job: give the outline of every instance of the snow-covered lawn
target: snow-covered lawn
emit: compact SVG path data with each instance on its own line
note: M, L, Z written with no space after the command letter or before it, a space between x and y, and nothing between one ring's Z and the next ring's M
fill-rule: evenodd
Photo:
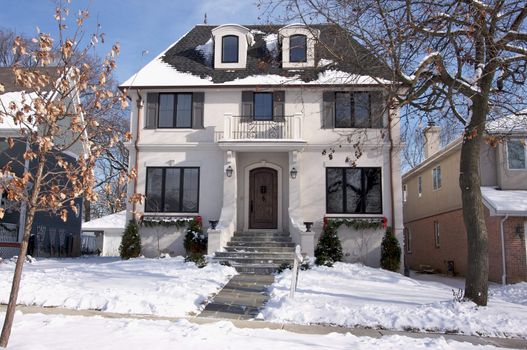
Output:
M336 263L334 268L316 267L307 271L300 271L297 292L293 300L288 298L291 274L290 269L278 276L271 288L271 298L261 315L265 320L307 324L315 324L319 323L352 326L358 325L399 330L409 330L453 332L468 334L507 337L527 337L527 306L525 302L527 298L527 283L504 287L492 285L488 307L480 307L468 302L459 303L454 301L452 287L433 281L417 281L395 273L354 264Z
M240 329L225 321L199 326L182 319L178 322L114 319L106 319L99 317L66 316L17 313L9 346L9 350L59 350L64 349L89 350L96 349L100 350L191 349L207 350L228 349L247 349L260 350L277 349L298 350L379 349L443 349L447 350L482 349L498 349L490 346L475 346L471 344L452 341L447 341L443 338L435 339L419 339L397 336L390 336L377 339L366 337L357 337L350 334L340 334L316 335L298 334L280 330L258 329ZM0 313L3 320L4 314Z
M203 301L211 294L216 292L236 273L233 268L211 263L200 270L192 263L185 263L182 257L158 259L147 259L141 258L124 261L114 258L91 257L71 259L42 259L24 266L23 277L18 302L22 304L44 306L56 306L77 309L95 309L109 312L151 314L167 316L184 316L192 312L198 312ZM7 304L14 267L13 262L0 263L0 302Z

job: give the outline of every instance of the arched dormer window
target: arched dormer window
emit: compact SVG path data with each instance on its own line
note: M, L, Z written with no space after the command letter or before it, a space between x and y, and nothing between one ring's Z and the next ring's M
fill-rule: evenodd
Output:
M307 62L307 36L300 34L298 35L292 35L290 38L290 62Z
M239 37L235 35L226 35L222 37L222 63L238 63L239 59Z

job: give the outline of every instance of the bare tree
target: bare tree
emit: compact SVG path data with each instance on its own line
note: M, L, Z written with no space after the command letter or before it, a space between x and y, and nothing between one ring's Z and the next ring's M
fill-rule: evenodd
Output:
M77 200L82 197L91 202L96 201L98 197L93 188L97 181L95 170L99 158L115 146L122 137L118 131L100 121L99 116L107 110L116 106L126 107L127 101L124 95L114 93L108 83L108 78L116 65L115 58L119 51L119 46L114 44L100 67L96 68L87 63L86 58L90 49L103 39L103 34L94 33L86 47L81 47L82 38L85 34L83 24L88 16L88 11L80 11L76 18L69 17L69 10L59 4L54 15L58 29L56 40L48 33L40 33L31 41L36 45L30 46L19 36L13 40L13 54L18 58L12 69L15 84L19 91L25 91L18 100L0 104L0 119L8 121L20 127L20 136L7 139L10 147L20 142L27 146L22 158L15 158L0 170L0 189L6 193L9 201L23 204L27 209L22 240L13 278L12 288L0 339L0 347L6 347L10 336L26 253L36 211L50 212L66 220L69 214L78 213ZM26 68L23 62L28 59L44 69ZM96 80L91 79L94 68L99 72ZM122 183L126 181L128 174L121 172ZM15 166L24 169L23 173L14 172ZM77 160L67 154L79 153ZM0 85L0 94L5 89ZM0 209L0 219L4 210ZM27 160L30 165L24 166Z
M113 137L112 130L118 130L121 137L114 146L104 151L97 161L95 171L97 182L94 187L99 196L98 200L92 203L86 199L83 204L83 211L84 221L92 220L92 212L94 217L98 217L114 213L125 209L126 183L119 183L120 174L127 171L128 157L128 150L124 145L124 137L129 127L127 110L111 104L92 111L93 116L102 124L100 130L110 130L108 135L101 133L96 134L98 138L105 138L104 142ZM15 40L21 43L30 50L35 48L35 43L28 37L22 34L18 34L8 29L0 29L0 67L11 67L15 65L23 67L34 67L38 62L27 55L21 55L19 51L12 51ZM78 61L90 65L89 78L90 84L96 84L100 75L105 68L103 64L104 58L100 58L90 50L82 54L73 51ZM107 88L114 94L118 94L118 85L111 72L107 72ZM94 91L88 90L79 94L80 99L90 101L93 97ZM55 51L53 58L59 57ZM52 52L58 48L51 47ZM97 143L98 140L91 140Z
M314 22L323 21L338 25L344 37L358 41L377 59L386 62L392 73L391 81L377 80L389 91L394 103L403 106L407 105L440 118L453 117L463 127L459 183L462 194L463 216L468 238L468 265L464 296L480 305L487 305L488 283L488 245L480 185L479 172L480 146L483 141L487 122L500 116L520 113L525 107L525 82L527 66L527 30L526 26L527 8L525 1L515 0L448 0L444 1L428 0L415 1L407 0L260 0L260 6L272 16L287 20L299 20L309 25ZM335 59L345 62L354 52L335 54ZM364 59L365 65L367 69L368 60Z

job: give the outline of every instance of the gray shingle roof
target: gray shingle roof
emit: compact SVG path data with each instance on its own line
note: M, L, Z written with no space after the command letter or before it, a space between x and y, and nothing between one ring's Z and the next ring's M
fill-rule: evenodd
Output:
M210 77L214 83L222 83L251 76L272 74L286 77L296 75L305 82L316 80L320 72L329 69L334 69L352 74L365 75L386 79L391 79L390 69L383 63L377 60L362 46L350 37L340 28L334 25L324 24L310 26L320 31L320 39L315 45L315 62L318 63L322 59L331 60L335 62L327 66L291 70L282 68L280 60L281 54L276 58L268 51L263 37L270 33L277 33L282 26L274 25L245 25L254 35L255 43L249 47L246 70L216 70L207 64L202 52L196 49L197 46L205 44L211 37L211 32L215 25L197 25L165 53L162 60L180 72L189 73L203 78Z

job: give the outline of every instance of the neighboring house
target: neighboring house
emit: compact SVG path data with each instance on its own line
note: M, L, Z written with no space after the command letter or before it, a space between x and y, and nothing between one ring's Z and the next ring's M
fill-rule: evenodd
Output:
M404 217L405 233L405 263L414 270L431 269L440 272L452 272L465 276L467 269L467 237L463 219L461 193L459 186L459 167L462 138L458 139L440 150L439 143L439 127L432 125L425 129L425 160L403 176ZM491 281L512 283L527 280L526 254L527 250L525 235L527 228L527 166L526 159L527 117L523 116L507 117L488 123L487 128L488 136L503 138L495 147L486 142L482 146L480 156L480 176L488 238L489 260L489 277Z
M33 256L55 257L78 256L80 252L80 236L82 205L82 197L76 200L78 211L76 215L70 210L66 223L57 215L50 214L46 212L36 212L33 225L27 253ZM18 254L23 232L20 228L23 215L20 215L21 208L19 203L11 203L7 200L6 195L0 187L0 204L6 211L4 216L0 221L0 257L8 258ZM25 162L22 156L26 150L26 144L20 133L21 128L20 124L15 125L11 118L4 118L0 123L0 168L11 162L12 170L18 177L24 173ZM20 91L20 87L16 85L13 73L12 67L0 68L0 82L5 88L4 94L0 94L0 110L9 108L10 103L21 104L25 94L26 104L32 99L31 91ZM66 161L75 162L82 149L81 145L75 144L68 153L63 153L62 156ZM34 68L47 71L56 77L56 68ZM56 166L56 160L49 158L47 168L51 169ZM26 163L31 173L36 165L36 160ZM7 141L8 136L14 139L14 146L10 148ZM59 139L56 143L62 142Z
M389 71L356 42L331 25L318 25L308 28L300 24L284 26L227 24L223 25L197 25L120 86L127 90L132 101L131 123L130 168L137 168L137 177L128 192L145 194L144 202L128 206L128 221L135 215L147 221L159 223L157 231L150 225L141 227L143 254L153 256L161 253L182 254L184 229L169 225L181 218L201 215L208 234L208 250L210 254L226 249L235 232L243 232L246 238L262 232L286 234L311 257L322 230L324 217L380 221L385 217L402 241L402 207L400 178L398 110L386 110L387 100L376 78L389 79ZM358 230L342 226L339 233L343 243L346 261L359 261L379 267L381 240L385 229ZM348 57L346 64L334 63L332 53ZM346 160L360 154L355 168ZM215 229L210 228L208 222L220 220ZM309 231L303 222L315 222Z
M82 223L82 250L83 254L92 254L97 253L103 256L119 256L119 248L126 223L126 211L121 211L106 216Z

